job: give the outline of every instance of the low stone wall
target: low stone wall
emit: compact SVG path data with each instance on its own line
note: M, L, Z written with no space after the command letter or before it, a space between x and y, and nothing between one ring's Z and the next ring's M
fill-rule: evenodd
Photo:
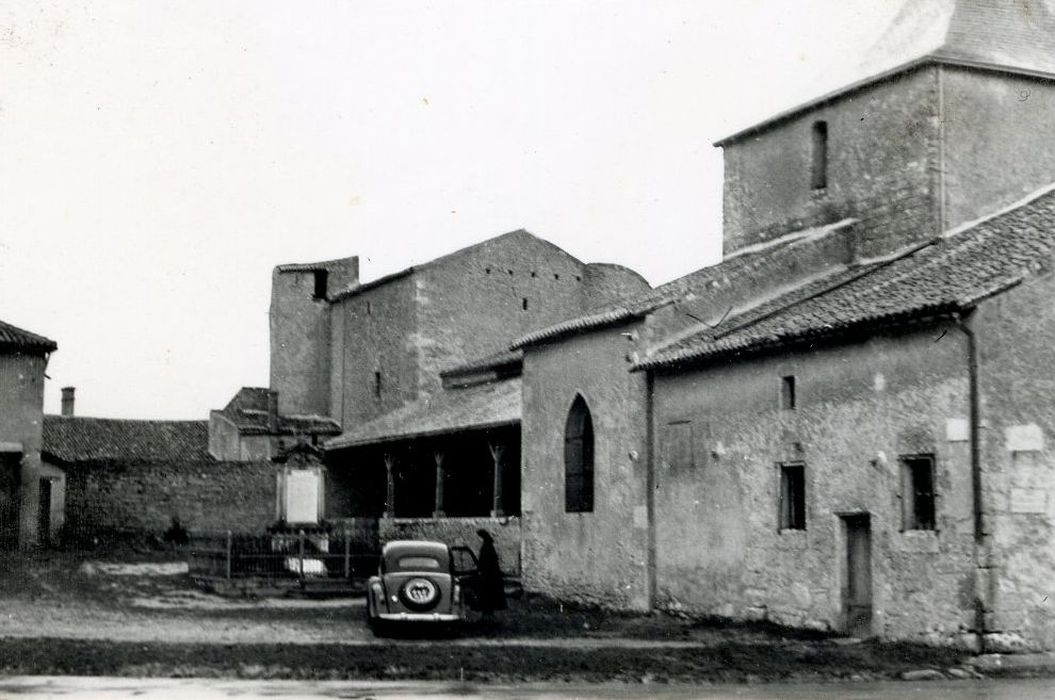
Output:
M452 546L466 546L478 553L481 541L476 533L478 529L484 529L492 535L503 572L508 576L519 577L521 573L521 522L519 517L497 518L425 518L419 519L381 518L379 525L379 537L382 545L392 540L415 539L440 541Z
M137 464L95 463L67 466L65 539L70 542L103 541L110 537L161 537L176 516L186 530L228 530L241 533L262 533L275 519L276 485L276 466L268 462L166 463Z

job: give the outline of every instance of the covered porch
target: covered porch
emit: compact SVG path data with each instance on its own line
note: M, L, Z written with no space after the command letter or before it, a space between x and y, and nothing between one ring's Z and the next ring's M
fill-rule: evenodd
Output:
M380 417L326 443L327 485L327 518L378 517L381 540L415 538L431 539L478 549L477 529L484 528L493 534L507 573L519 574L520 526L520 378L445 390Z

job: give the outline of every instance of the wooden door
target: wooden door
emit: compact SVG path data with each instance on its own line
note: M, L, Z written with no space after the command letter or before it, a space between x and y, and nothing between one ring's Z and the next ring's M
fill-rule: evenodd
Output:
M0 548L15 548L18 543L20 520L21 474L20 455L1 455L0 460Z
M855 515L844 518L846 547L846 565L845 610L847 632L852 636L870 636L873 612L872 593L871 537L869 515Z

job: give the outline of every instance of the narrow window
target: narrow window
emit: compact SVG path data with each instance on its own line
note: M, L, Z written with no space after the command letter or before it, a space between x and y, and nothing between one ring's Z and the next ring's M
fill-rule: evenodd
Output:
M382 376L380 370L374 371L374 382L373 387L375 398L380 398L382 391Z
M934 458L929 455L902 457L902 524L904 530L935 530L936 512L934 481Z
M796 379L794 375L781 377L781 408L785 410L793 410L797 407L796 386Z
M594 438L591 414L585 401L580 394L574 401L568 413L565 430L565 512L592 512L594 501Z
M822 190L827 188L828 184L828 125L826 121L818 121L813 124L812 135L812 161L811 182L813 190Z
M522 310L527 310L528 308L528 299L526 298L522 298Z
M805 503L805 480L804 475L805 467L801 464L780 465L779 530L806 530Z
M314 282L313 298L316 300L327 299L328 275L328 270L313 270Z
M365 306L365 310L367 315L372 315L372 306L370 301L367 301Z

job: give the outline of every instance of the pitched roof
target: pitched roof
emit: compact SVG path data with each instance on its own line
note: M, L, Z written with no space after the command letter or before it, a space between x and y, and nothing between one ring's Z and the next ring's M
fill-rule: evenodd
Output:
M877 73L924 56L1055 75L1055 16L1043 0L1018 0L1014 2L987 0L908 0L881 37L862 57L861 69L864 74Z
M326 442L325 449L330 450L423 437L518 424L521 418L521 382L519 377L503 381L441 391L431 396L406 405Z
M243 434L270 434L269 405L269 389L257 387L243 387L219 413L226 417ZM314 415L278 415L278 434L300 434L311 433L327 435L336 435L340 433L340 424L330 417Z
M208 424L204 421L166 421L111 419L46 415L44 419L42 451L46 456L64 463L109 461L116 462L213 462L208 453Z
M982 220L961 226L935 241L912 248L896 256L826 278L789 293L760 308L729 318L715 328L706 328L657 349L636 365L634 369L657 369L716 360L855 330L874 329L924 317L967 312L982 300L1013 287L1042 268L1050 268L1055 250L1055 187L1047 187L1022 202Z
M441 377L450 377L475 373L484 371L511 368L515 368L521 365L524 353L520 350L504 350L482 357L473 359L448 368L440 372Z
M57 345L54 341L4 322L0 320L0 349L11 349L23 351L32 351L44 353L52 352L57 349Z
M573 257L565 251L523 229L517 229L464 247L420 264L414 265L365 283L361 283L337 292L329 297L329 301L339 301L353 297L368 290L403 277L409 276L413 273L451 259L456 258L468 252L506 238L527 238L556 248L566 255Z
M780 254L789 247L809 242L841 230L854 223L851 218L829 225L792 232L776 240L742 249L715 265L706 267L657 287L641 295L619 303L605 306L590 312L529 333L515 340L511 347L517 349L555 340L588 331L619 325L641 318L662 307L679 300L689 299L707 293L708 289L721 285Z
M716 145L721 146L741 139L770 125L847 94L926 64L941 63L1055 78L1055 15L1044 0L907 0L886 30L850 72L850 76L840 88L775 115L718 141Z

